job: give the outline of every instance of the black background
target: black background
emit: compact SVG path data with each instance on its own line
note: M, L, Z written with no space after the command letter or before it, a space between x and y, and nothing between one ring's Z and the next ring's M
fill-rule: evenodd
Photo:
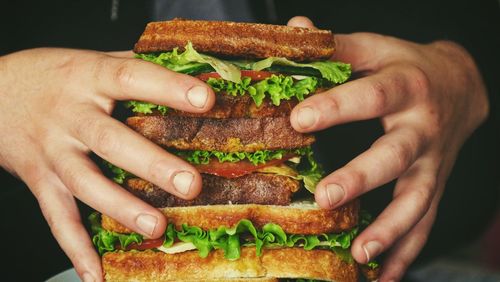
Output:
M339 33L366 31L381 33L423 43L439 39L450 39L463 44L475 57L488 84L492 108L490 118L464 145L448 184L432 234L418 261L423 262L432 256L443 254L456 247L469 242L481 234L496 210L499 188L499 159L498 78L500 26L500 18L498 2L494 0L472 1L355 1L276 1L279 23L284 23L293 15L306 15L311 17L319 27L331 29ZM150 6L148 1L120 1L118 21L110 21L111 0L94 1L3 1L0 5L0 55L32 47L54 46L101 50L124 50L132 48L148 20ZM40 281L72 266L53 238L34 198L26 186L6 172L0 170L0 208L4 261L1 265L2 281ZM344 125L319 133L317 147L321 153L321 161L329 171L341 166L368 147L383 132L377 120ZM390 201L392 183L363 196L363 206L376 214ZM261 1L252 1L261 21L269 21L262 12L265 6ZM80 203L84 220L91 209Z

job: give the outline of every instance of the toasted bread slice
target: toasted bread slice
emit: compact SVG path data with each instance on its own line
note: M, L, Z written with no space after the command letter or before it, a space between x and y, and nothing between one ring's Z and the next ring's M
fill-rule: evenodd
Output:
M187 224L191 226L197 226L205 230L215 229L221 226L233 226L241 220L246 219L250 220L258 229L268 223L274 223L280 225L284 231L289 234L301 234L308 235L341 232L352 228L358 224L359 203L357 199L333 210L320 209L315 205L310 204L302 205L279 206L250 204L246 205L223 205L180 207L166 208L160 209L166 217L168 221L175 224L179 230L182 224ZM102 225L104 229L121 233L129 233L133 231L109 217L104 215L102 217Z
M255 248L249 247L242 247L240 258L232 261L225 259L222 250L212 251L207 258L200 258L197 251L191 251L180 253L174 255L151 251L135 252L119 252L107 253L103 256L102 263L106 281L200 281L204 279L215 281L232 281L227 279L284 278L295 279L299 278L314 279L325 281L358 281L358 268L354 262L348 263L344 261L332 251L324 250L306 250L298 248L264 249L261 257L256 255Z
M307 61L329 59L333 54L335 45L332 31L285 26L262 24L219 21L208 21L182 20L176 19L171 21L149 23L134 48L135 53L145 53L169 51L177 47L182 51L189 40L198 52L227 57L252 58L283 57L296 61Z
M290 205L292 193L299 189L300 185L298 181L288 177L274 174L256 173L252 173L238 178L230 179L207 174L203 174L202 192L193 200L185 200L177 197L167 192L161 188L145 180L138 178L126 179L124 187L128 190L146 202L157 208L181 206L237 204L285 205Z
M213 119L172 116L137 116L131 117L126 120L127 125L147 138L160 145L167 147L184 150L199 150L231 152L254 152L260 150L270 150L305 147L311 145L315 140L314 136L297 132L292 127L288 117L261 118L257 119L247 118Z

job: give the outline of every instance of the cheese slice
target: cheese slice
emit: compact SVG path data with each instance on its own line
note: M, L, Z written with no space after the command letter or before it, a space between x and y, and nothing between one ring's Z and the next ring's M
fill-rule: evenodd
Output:
M163 246L158 247L157 250L161 251L168 254L172 254L181 253L187 251L194 250L197 248L192 243L186 242L176 242L178 243L174 243L171 247L167 248Z

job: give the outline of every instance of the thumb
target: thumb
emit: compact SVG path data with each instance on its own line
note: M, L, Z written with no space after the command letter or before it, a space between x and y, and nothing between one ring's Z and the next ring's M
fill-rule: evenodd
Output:
M375 70L382 60L393 51L391 47L387 42L388 38L381 35L370 33L355 33L351 34L335 34L335 52L331 59L333 60L345 62L351 64L353 71L370 71Z
M308 17L302 16L295 16L289 20L287 24L288 26L299 27L314 29L316 29L316 28L313 23Z

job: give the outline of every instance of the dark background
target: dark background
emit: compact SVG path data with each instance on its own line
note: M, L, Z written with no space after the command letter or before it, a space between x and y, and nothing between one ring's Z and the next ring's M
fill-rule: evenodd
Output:
M491 114L489 119L465 144L450 178L440 208L437 220L428 242L417 262L421 263L437 255L441 255L480 236L488 225L498 205L499 171L499 88L498 78L500 26L499 4L496 0L470 1L352 1L276 1L277 23L284 23L293 15L306 15L312 18L318 27L330 29L339 33L362 31L376 32L424 43L440 39L454 40L465 46L477 61L488 85L491 103ZM1 32L0 55L32 47L53 46L101 50L130 50L149 20L150 5L148 1L120 1L118 21L110 21L111 0L96 1L3 1L0 6L0 28ZM4 240L3 249L5 263L1 263L2 281L40 281L72 266L53 238L34 198L26 186L6 172L0 170L1 228ZM383 132L377 120L344 125L319 133L317 146L321 153L321 161L329 171L338 168L368 147ZM376 215L391 199L392 183L363 196L362 205ZM252 1L259 21L266 22L272 21L263 12L266 6L262 1ZM83 221L90 212L89 208L81 204Z

